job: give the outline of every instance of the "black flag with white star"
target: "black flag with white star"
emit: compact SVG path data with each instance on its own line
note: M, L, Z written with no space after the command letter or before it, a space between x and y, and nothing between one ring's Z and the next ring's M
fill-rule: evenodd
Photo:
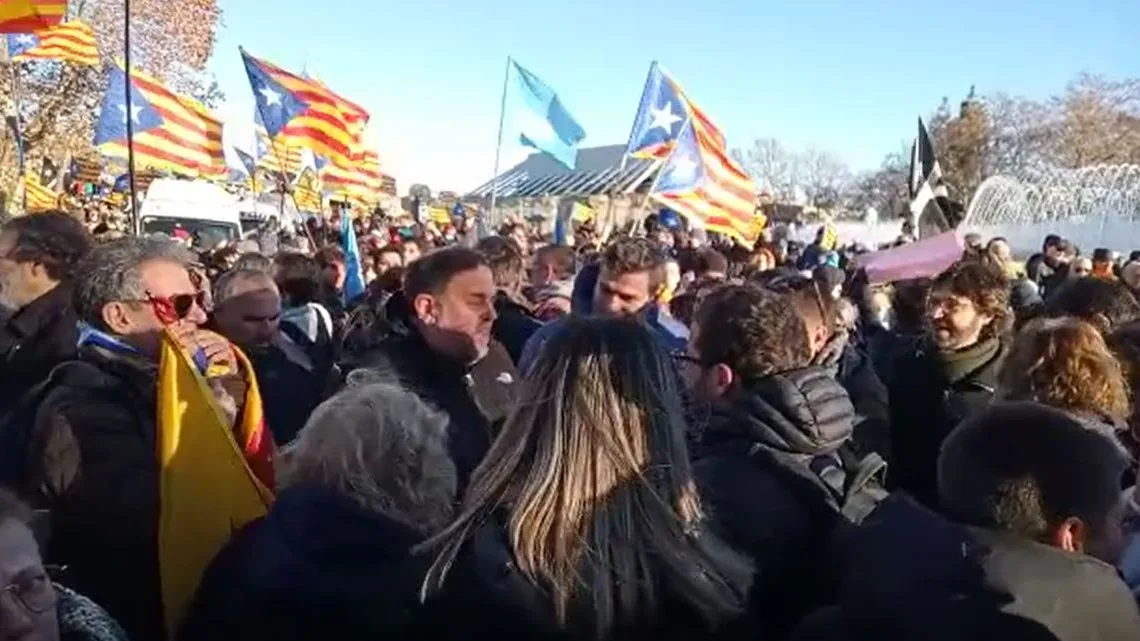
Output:
M917 222L917 228L920 238L946 231L954 227L947 214L946 207L949 202L949 193L943 180L942 171L935 154L932 140L921 118L918 119L918 134L912 146L909 180L910 210Z

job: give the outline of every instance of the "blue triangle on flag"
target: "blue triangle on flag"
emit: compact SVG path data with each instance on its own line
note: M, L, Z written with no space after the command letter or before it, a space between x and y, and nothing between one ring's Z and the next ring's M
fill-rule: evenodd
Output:
M115 65L110 71L108 88L103 102L99 120L96 125L93 144L97 146L107 142L126 139L128 110L126 102L127 76L123 69ZM139 88L132 82L130 88L132 128L134 135L162 126L165 121Z

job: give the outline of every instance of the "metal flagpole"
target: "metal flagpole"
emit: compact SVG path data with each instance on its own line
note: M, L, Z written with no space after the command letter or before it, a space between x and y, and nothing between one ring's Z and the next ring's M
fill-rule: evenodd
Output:
M22 126L21 107L21 87L17 62L9 58L8 53L9 49L7 39L12 36L8 34L5 38L5 56L8 60L10 66L14 111L13 126L17 151L18 169L18 179L22 181L25 179L26 165ZM27 195L25 187L22 191L22 210L27 213Z
M127 146L128 152L128 171L130 190L130 198L132 222L136 236L142 232L138 214L136 183L135 160L133 141L132 79L131 52L131 21L130 0L124 0L124 36L125 94Z
M664 168L668 165L678 148L680 140L691 126L692 122L691 114L686 120L681 130L679 131L672 149L667 157L661 161L650 187L646 195L647 201L652 202L652 197L660 181ZM635 217L633 222L635 225L638 219Z
M502 138L505 120L505 110L512 59L509 55L507 60L502 93L500 111L500 119L499 123L494 165L494 173L491 186L491 200L488 215L494 215L495 208L497 197L497 191L500 163Z

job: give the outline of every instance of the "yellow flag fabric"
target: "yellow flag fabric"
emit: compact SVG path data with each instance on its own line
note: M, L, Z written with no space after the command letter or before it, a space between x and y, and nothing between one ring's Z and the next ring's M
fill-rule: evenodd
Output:
M571 215L572 220L583 223L587 223L595 219L596 213L594 209L583 203L574 203Z
M28 213L42 212L57 209L60 194L41 184L38 177L29 172L25 175L24 184L26 204L26 209Z
M167 334L163 339L157 390L160 480L159 561L166 626L172 639L180 626L207 566L238 529L255 519L265 515L272 500L272 493L257 477L247 462L243 449L228 426L209 386L184 350ZM256 407L246 409L260 414L259 402ZM246 378L255 388L256 379ZM239 357L244 369L245 359Z
M449 212L446 208L436 207L429 208L428 214L430 219L438 224L447 224L451 222L451 217Z

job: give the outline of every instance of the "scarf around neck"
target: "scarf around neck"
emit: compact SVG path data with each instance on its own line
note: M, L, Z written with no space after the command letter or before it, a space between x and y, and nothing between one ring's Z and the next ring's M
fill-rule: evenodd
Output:
M956 384L994 359L1001 346L1000 340L994 338L978 342L964 349L947 351L938 349L935 354L948 383Z

